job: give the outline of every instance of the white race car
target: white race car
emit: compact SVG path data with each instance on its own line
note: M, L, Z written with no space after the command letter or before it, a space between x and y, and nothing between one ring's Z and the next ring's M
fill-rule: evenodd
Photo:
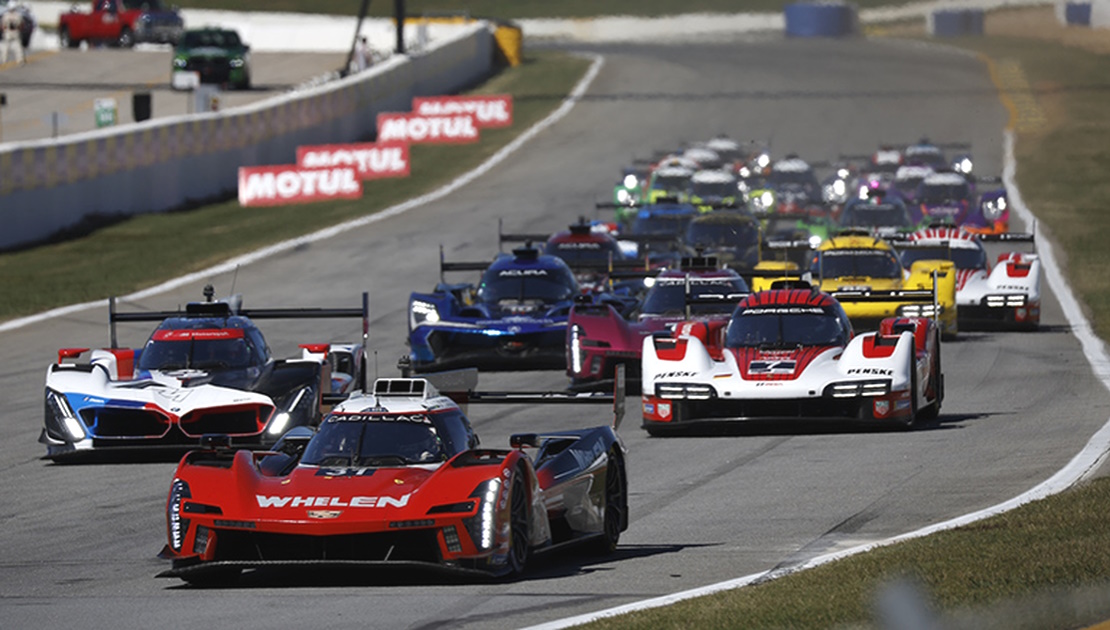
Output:
M190 303L183 312L117 312L111 307L112 347L102 349L62 348L46 373L45 424L39 441L47 447L47 458L58 459L87 455L91 452L157 448L176 450L195 446L206 433L226 434L239 446L269 446L291 427L317 424L327 403L325 397L363 387L363 344L303 344L300 358L275 359L253 319L345 317L362 317L364 332L369 318L365 294L362 308L327 309L240 309L236 301ZM161 321L142 348L119 348L115 342L115 324L119 321ZM87 353L88 362L77 360Z
M903 266L907 268L916 260L933 259L952 260L957 266L956 288L957 313L960 328L1000 328L1035 329L1039 326L1041 300L1040 285L1041 271L1039 257L1034 253L1010 251L999 254L993 267L989 265L989 257L983 243L987 241L1033 243L1033 235L1028 233L1007 233L987 235L977 235L955 227L933 227L919 230L909 235L906 242L896 244Z
M794 288L756 292L741 300L729 321L692 321L676 326L673 333L645 338L643 349L642 394L644 428L653 436L700 428L717 423L750 420L825 420L858 421L896 428L910 428L916 421L936 418L943 398L939 329L933 320L922 318L889 318L882 321L878 331L855 335L841 305L831 296L818 290Z

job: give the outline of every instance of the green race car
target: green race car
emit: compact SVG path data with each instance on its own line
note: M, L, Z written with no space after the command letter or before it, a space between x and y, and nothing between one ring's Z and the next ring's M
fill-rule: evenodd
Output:
M174 50L171 85L175 89L191 89L198 84L215 84L238 89L250 89L251 81L249 45L244 44L235 30L220 28L187 29Z

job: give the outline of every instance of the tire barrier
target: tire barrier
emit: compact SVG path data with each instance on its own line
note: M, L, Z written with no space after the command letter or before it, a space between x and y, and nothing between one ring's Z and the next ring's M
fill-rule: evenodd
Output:
M984 31L984 11L980 9L949 9L935 11L929 15L929 20L928 30L929 34L935 37L952 37L974 35L982 35Z
M238 167L294 162L298 146L349 142L374 136L378 112L410 110L413 97L451 94L490 74L494 56L493 34L486 23L476 23L453 38L436 41L420 56L391 58L365 72L255 104L227 110L159 119L55 139L15 143L0 148L0 221L5 227L0 233L0 251L42 242L61 232L76 232L89 221L170 210L194 203L229 198L238 185Z
M841 37L853 34L857 31L858 18L854 6L841 2L797 2L786 5L784 9L785 32L788 37Z

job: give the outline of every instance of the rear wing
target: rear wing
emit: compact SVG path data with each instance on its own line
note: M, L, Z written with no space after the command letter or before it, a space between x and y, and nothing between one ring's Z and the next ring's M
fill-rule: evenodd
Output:
M341 308L272 308L246 309L239 307L240 299L221 302L212 301L212 287L208 284L205 288L206 302L188 304L184 310L164 311L117 311L117 297L109 297L110 344L113 349L118 348L117 322L144 322L155 321L159 322L172 317L202 317L239 315L256 320L269 319L362 318L362 341L365 348L368 337L369 323L369 303L368 292L362 292L361 307Z
M624 417L626 409L626 383L625 366L621 363L616 369L613 392L585 392L579 393L563 391L536 391L532 392L488 391L476 390L478 379L478 370L473 368L435 373L421 374L420 378L426 379L441 393L464 407L469 404L611 404L613 413L612 427L618 429Z

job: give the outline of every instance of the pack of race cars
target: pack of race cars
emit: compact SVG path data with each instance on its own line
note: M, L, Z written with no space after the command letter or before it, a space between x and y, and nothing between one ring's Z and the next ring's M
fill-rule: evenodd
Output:
M1036 329L1040 320L1040 264L1029 234L1011 233L1006 192L973 175L966 145L915 144L883 147L863 158L842 157L825 178L797 154L774 160L767 146L720 137L625 167L612 199L597 206L615 215L584 218L553 234L497 234L514 248L483 261L447 261L440 250L440 280L431 291L413 291L407 309L409 353L399 361L401 378L367 379L368 305L338 308L244 308L240 298L206 299L172 312L120 312L110 308L111 346L101 349L63 347L47 371L41 441L54 461L141 450L186 451L169 486L165 575L197 584L227 584L244 570L275 566L418 566L465 573L520 575L530 556L574 543L611 553L628 524L626 449L617 432L626 386L638 393L641 427L654 436L706 431L752 422L832 421L903 430L938 417L944 399L941 343L968 329ZM612 403L614 422L593 428L513 435L509 449L481 448L468 418L468 402ZM363 337L353 341L310 340L293 359L272 357L258 319L361 317ZM570 377L566 392L477 392L475 371L560 370ZM116 322L158 322L142 348L116 347ZM476 273L476 282L447 281L447 274Z

